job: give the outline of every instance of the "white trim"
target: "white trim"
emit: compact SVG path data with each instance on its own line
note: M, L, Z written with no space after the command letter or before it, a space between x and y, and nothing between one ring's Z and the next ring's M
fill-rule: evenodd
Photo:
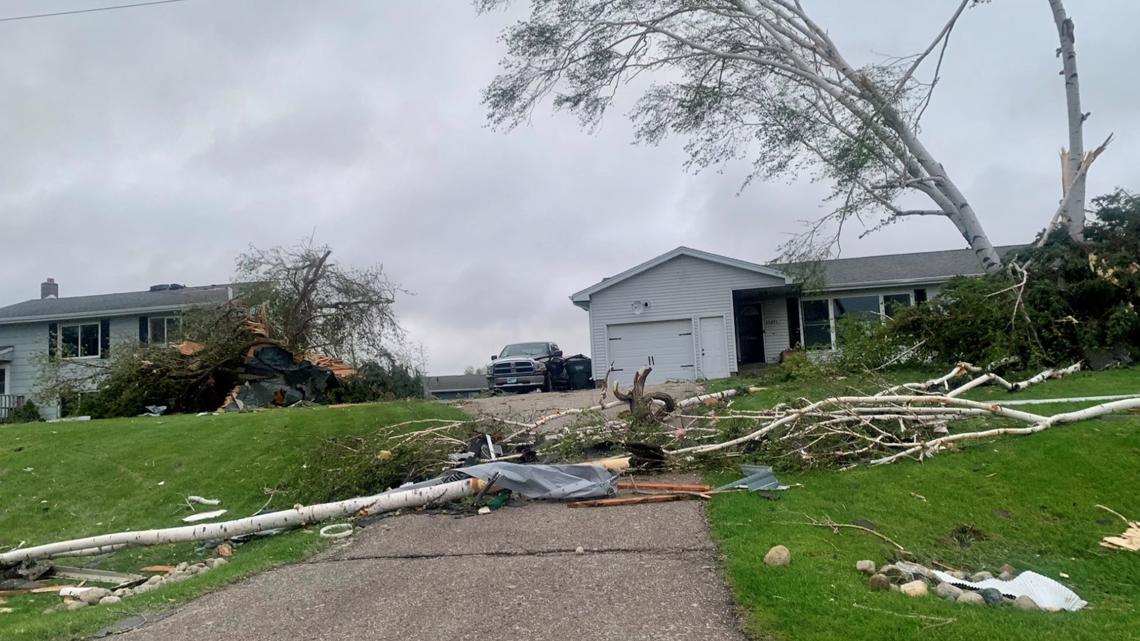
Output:
M783 272L774 268L710 253L686 247L681 246L609 278L603 280L570 296L570 300L580 306L588 306L590 296L594 294L682 255L719 264L737 268L783 279L785 285L791 285L794 280Z
M93 322L89 321L79 321L68 323L58 323L56 329L56 355L64 360L74 360L97 359L102 357L102 320L96 320ZM93 355L82 355L66 356L63 350L62 341L63 331L65 327L75 327L79 328L77 335L77 352L83 341L83 336L82 327L94 324L97 328L97 352Z

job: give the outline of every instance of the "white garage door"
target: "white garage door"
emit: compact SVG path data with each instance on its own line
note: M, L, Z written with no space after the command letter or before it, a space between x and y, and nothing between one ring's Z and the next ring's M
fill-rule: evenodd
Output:
M693 380L695 376L692 324L691 320L678 320L612 325L608 326L608 338L609 356L615 370L610 379L626 384L631 383L636 372L641 366L650 365L654 369L648 380L650 384L663 382L667 380Z

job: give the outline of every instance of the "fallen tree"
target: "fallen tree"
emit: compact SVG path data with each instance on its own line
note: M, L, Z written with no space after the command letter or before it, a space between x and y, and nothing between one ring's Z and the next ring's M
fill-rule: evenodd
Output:
M438 503L444 503L477 493L484 485L483 481L473 478L423 487L395 490L376 495L308 506L298 506L290 509L218 523L107 534L18 549L0 554L0 567L13 565L24 561L73 554L78 551L92 554L129 547L198 541L226 540L238 536L271 530L293 528L326 520L346 517L359 513L374 514Z

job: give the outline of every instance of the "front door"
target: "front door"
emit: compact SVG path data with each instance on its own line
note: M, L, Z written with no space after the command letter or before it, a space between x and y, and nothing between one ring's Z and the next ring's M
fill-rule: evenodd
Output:
M729 376L725 325L724 316L700 317L700 358L701 377L707 379L725 378Z

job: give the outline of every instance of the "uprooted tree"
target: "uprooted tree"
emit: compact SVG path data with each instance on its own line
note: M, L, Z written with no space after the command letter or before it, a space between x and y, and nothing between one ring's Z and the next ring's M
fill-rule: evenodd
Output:
M242 288L242 303L251 307L265 305L270 334L296 352L315 351L358 363L367 358L376 358L390 351L391 344L403 337L392 304L401 288L389 281L380 265L360 269L343 265L331 259L331 248L306 242L290 247L275 247L265 250L252 247L237 259L237 279L245 283Z
M970 202L946 168L920 139L920 121L932 97L953 29L965 10L986 0L962 0L928 45L917 54L856 66L840 51L827 28L815 22L799 0L532 0L530 16L506 29L502 37L507 49L500 73L483 92L491 124L512 127L525 121L539 103L552 94L554 106L577 114L585 127L597 126L619 92L640 75L655 78L631 111L639 141L655 144L671 133L687 137L690 166L699 169L734 159L750 158L753 168L746 180L807 171L831 183L833 210L784 249L790 258L818 256L831 249L844 222L853 216L878 215L870 230L909 216L939 216L949 219L989 272L999 271L1002 263ZM1058 32L1067 100L1070 151L1063 153L1062 202L1050 225L1062 224L1079 240L1084 224L1084 182L1090 164L1103 149L1084 155L1083 124L1089 114L1081 112L1073 23L1060 0L1048 0ZM507 5L509 0L475 0L482 12ZM915 194L933 205L929 208L907 208ZM934 67L924 81L918 74L925 63Z
M309 244L264 250L253 248L239 258L234 298L219 304L197 305L182 310L179 336L162 343L142 343L132 340L112 343L109 359L77 360L45 356L39 385L43 398L77 401L70 410L97 417L138 415L148 406L163 406L174 412L207 411L221 407L242 385L261 380L274 389L259 389L279 405L302 400L341 400L362 401L411 396L421 388L415 367L396 355L402 333L392 307L398 287L385 278L380 267L357 269L335 263L330 248ZM361 379L332 394L332 373L341 376L362 372ZM274 354L260 351L268 346Z

